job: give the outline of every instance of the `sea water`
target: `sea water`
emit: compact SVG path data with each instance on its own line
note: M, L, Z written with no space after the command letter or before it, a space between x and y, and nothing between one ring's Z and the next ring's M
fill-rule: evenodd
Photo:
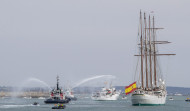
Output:
M189 111L190 109L190 102L185 102L185 99L188 97L182 96L177 96L173 97L174 100L167 100L166 104L163 106L132 106L131 104L130 97L129 97L126 99L120 99L116 101L95 101L91 100L90 95L78 95L78 100L76 101L72 101L68 104L66 104L66 108L62 110L69 111ZM45 104L43 99L31 98L33 99L15 98L0 98L0 111L55 111L55 109L50 109L55 105L53 104ZM36 106L32 105L34 102L38 102L40 104Z

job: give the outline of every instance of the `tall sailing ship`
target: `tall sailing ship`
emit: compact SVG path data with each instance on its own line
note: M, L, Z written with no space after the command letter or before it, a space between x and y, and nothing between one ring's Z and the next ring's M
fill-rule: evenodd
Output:
M134 91L133 92L131 97L132 105L164 105L166 101L166 99L167 93L164 79L162 77L158 62L158 56L169 55L176 55L174 54L159 54L158 51L158 46L156 45L162 44L166 44L171 42L165 41L158 41L156 37L156 31L164 28L156 28L155 25L155 21L154 16L150 16L150 14L148 19L146 19L146 15L144 12L143 16L141 12L140 13L140 21L139 30L140 28L138 35L140 41L141 42L137 45L140 46L140 51L138 55L134 55L140 57L140 62L139 81L137 82L137 86L135 83L136 90Z

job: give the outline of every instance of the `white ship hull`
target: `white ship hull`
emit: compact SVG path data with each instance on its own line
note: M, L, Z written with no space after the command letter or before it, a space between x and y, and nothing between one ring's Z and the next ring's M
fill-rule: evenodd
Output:
M164 105L166 101L166 96L151 95L147 94L132 94L131 98L132 104L133 105L139 105L137 106L144 105Z
M107 101L112 100L117 100L119 98L119 94L115 94L113 95L109 95L97 97L92 97L94 96L90 97L93 99L91 100L100 101L105 101L109 100Z

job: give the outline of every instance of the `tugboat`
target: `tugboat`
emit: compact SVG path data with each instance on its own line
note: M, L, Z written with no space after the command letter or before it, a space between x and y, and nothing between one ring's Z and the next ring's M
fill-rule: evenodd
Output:
M47 105L48 104L63 103L69 103L70 99L65 97L65 96L62 89L59 87L59 76L57 76L57 87L50 92L50 98L49 98L44 101Z

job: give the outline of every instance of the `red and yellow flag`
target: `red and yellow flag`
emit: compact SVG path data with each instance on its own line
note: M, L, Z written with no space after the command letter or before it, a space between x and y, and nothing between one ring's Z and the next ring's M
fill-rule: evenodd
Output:
M127 95L132 92L136 90L136 82L135 82L131 84L130 85L125 87L125 91L126 95Z

